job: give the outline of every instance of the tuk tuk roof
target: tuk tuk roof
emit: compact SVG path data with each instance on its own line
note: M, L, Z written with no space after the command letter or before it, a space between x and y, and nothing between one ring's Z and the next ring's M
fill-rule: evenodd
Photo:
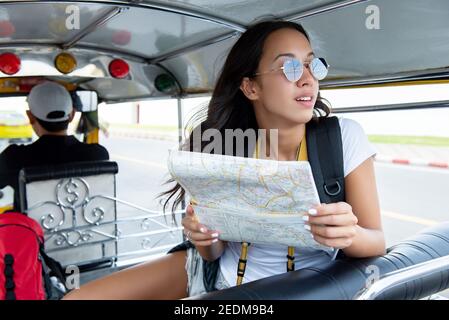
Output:
M96 90L102 101L116 101L163 97L179 93L189 95L210 93L228 51L240 34L255 21L271 17L281 18L301 23L309 33L315 54L326 58L331 67L327 78L321 82L321 88L327 88L424 79L448 79L449 66L449 7L446 0L421 1L417 0L339 0L294 0L187 0L143 1L0 1L0 52L15 52L22 60L21 70L13 77L0 73L0 84L17 86L25 81L36 81L36 77L44 77L72 83L82 89ZM77 61L77 69L66 76L54 68L54 57L63 50L73 54ZM131 72L126 79L115 79L108 74L108 63L115 58L123 58L129 63ZM154 82L159 73L171 75L179 85L178 90L158 91ZM79 26L68 30L66 22L76 10L80 13ZM375 14L378 26L370 25Z

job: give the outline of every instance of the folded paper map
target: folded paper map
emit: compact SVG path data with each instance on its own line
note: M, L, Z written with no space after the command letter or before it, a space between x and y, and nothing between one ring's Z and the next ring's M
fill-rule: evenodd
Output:
M219 231L221 240L241 242L279 244L298 247L308 247L325 250L330 252L334 249L322 245L315 241L308 230L304 229L304 222L302 218L308 210L320 203L309 162L305 161L279 161L218 155L204 153L170 150L168 161L168 168L171 175L187 192L199 221L210 229Z

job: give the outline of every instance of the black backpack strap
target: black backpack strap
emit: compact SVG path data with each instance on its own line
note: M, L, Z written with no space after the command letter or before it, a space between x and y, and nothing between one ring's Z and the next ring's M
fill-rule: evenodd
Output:
M62 266L59 262L47 255L42 244L41 243L40 250L40 256L42 263L42 273L46 294L46 300L59 300L69 291L66 286L66 276L64 270ZM52 280L53 277L57 278Z
M308 159L312 169L313 175L320 199L321 203L331 203L345 201L344 169L343 162L343 153L341 131L337 117L321 117L313 119L307 123L306 132Z
M61 264L57 261L47 255L45 251L43 246L41 244L40 250L40 254L44 261L43 261L50 271L50 276L54 276L58 278L61 282L65 283L66 277L64 270Z

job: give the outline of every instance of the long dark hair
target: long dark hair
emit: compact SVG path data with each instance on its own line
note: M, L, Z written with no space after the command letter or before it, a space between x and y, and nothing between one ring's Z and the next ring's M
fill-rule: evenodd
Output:
M262 54L264 44L267 37L274 31L287 28L296 30L305 36L310 41L309 36L300 24L279 20L270 20L257 23L248 28L234 45L228 55L216 84L210 101L207 107L201 110L190 119L186 126L189 132L185 141L180 149L201 152L210 141L201 141L200 150L195 150L193 140L194 133L202 134L206 129L217 129L224 137L225 129L240 129L244 131L248 129L254 129L257 133L258 126L252 104L245 96L239 88L244 77L251 77L256 73ZM164 212L170 200L175 197L172 208L172 212L184 200L185 190L177 183L174 187L159 196L168 196L163 205ZM318 94L317 102L314 107L314 119L318 116L329 116L330 110ZM173 179L168 179L167 184L177 182ZM244 156L249 156L247 151Z

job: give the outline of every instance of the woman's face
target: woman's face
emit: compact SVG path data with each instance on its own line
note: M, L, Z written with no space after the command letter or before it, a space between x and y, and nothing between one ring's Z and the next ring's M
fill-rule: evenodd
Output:
M298 81L294 82L289 81L280 69L285 61L290 59L295 58L306 64L314 58L313 52L309 42L303 34L293 29L285 29L276 30L268 36L265 42L262 55L257 72L263 74L255 77L251 81L255 82L252 86L256 94L253 100L256 116L260 127L279 128L293 125L306 123L310 120L313 114L313 108L317 98L319 87L318 81L312 75L309 69L305 66L301 77ZM265 72L276 69L279 71Z

